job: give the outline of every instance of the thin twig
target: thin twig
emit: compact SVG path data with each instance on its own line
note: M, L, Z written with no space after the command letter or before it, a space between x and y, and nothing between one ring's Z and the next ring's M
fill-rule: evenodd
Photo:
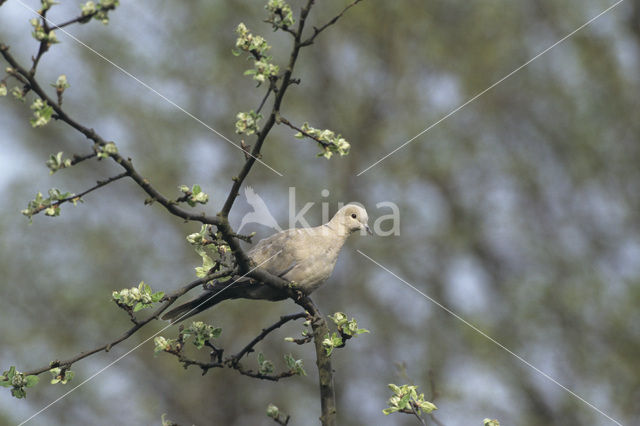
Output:
M282 123L299 132L305 136L315 141L324 147L327 147L332 145L320 139L301 129L297 127L283 117L279 116L277 120L278 123Z
M166 310L170 306L180 297L192 289L213 279L228 275L230 271L225 271L218 273L209 275L203 278L191 282L176 290L162 299L166 301L145 320L139 322L125 332L119 337L112 341L85 352L83 352L71 358L62 361L56 360L45 366L23 373L26 375L37 375L56 367L63 367L70 368L72 364L96 353L104 351L107 352L114 346L129 338L136 332L150 322L159 318L160 314Z
M273 85L271 83L258 108L255 113L259 113L266 102L266 101L273 89Z
M294 371L284 371L280 373L276 374L265 374L248 370L243 369L240 364L236 364L238 365L233 368L241 374L250 377L263 380L272 381L276 382L284 378L292 377L298 375L298 373Z
M84 15L80 15L74 18L64 22L60 24L53 24L55 29L60 29L72 24L77 23L84 23L88 22L91 18L98 13L98 9L97 11Z
M36 209L31 212L33 215L37 214L41 211L46 209L50 207L56 207L70 201L76 202L81 200L81 198L91 192L129 175L126 171L121 174L107 178L107 179L99 181L92 187L78 194L73 195L57 201L49 205L44 205Z
M430 385L431 392L431 396L429 400L430 402L434 402L438 398L439 394L436 388L433 370L430 369L428 373ZM444 426L444 424L436 418L436 417L433 413L429 413L429 416L434 423L439 426Z
M408 404L411 408L410 412L414 414L416 418L420 421L423 426L426 426L427 424L425 420L418 414L413 403Z
M75 154L72 156L71 163L72 166L77 164L81 162L97 156L97 151L95 148L93 152L88 154L82 155Z
M314 27L314 34L307 39L301 43L301 46L307 46L312 44L317 36L323 31L330 26L336 23L349 9L357 4L363 0L356 0L348 5L337 15L325 24L318 28Z
M254 346L261 341L270 333L290 321L307 317L306 311L300 313L283 316L274 324L262 330L260 334L253 339L241 349L238 353L227 357L223 360L221 355L222 351L216 348L209 341L206 345L212 348L214 353L212 353L214 361L208 362L201 361L187 357L184 353L184 342L180 336L178 339L178 344L176 348L169 349L164 351L177 357L179 362L186 368L192 365L199 367L202 371L204 376L210 369L217 368L231 368L237 370L240 374L259 379L271 381L277 381L284 378L291 377L298 374L295 370L284 371L277 374L268 374L254 371L250 369L245 369L239 361L245 355L253 351Z
M47 36L42 40L40 42L37 54L32 59L33 64L29 72L31 76L35 75L38 64L43 55L48 49L50 45L47 37L48 37L50 30L46 16L48 9L45 9L39 12L41 19L43 30Z
M254 346L259 342L265 338L269 333L279 328L287 322L301 318L305 318L308 314L305 312L300 312L300 313L282 316L279 318L281 319L269 327L262 330L262 332L257 336L235 355L232 358L238 361L245 355L253 351Z
M294 38L294 45L291 52L288 65L283 75L279 86L276 91L276 95L272 109L264 125L261 130L257 132L257 139L251 154L251 158L246 160L238 176L233 179L234 182L222 209L218 216L227 217L237 197L242 184L249 173L256 159L260 155L260 151L266 138L276 121L276 117L279 111L282 101L287 89L290 85L293 71L298 57L299 52L302 46L301 39L307 17L314 0L308 0L307 4L301 11L297 29Z
M149 195L152 200L159 203L174 215L187 220L196 221L205 224L209 224L216 225L221 222L219 218L215 216L207 216L203 213L192 213L176 206L174 202L163 195L154 187L151 185L150 181L139 174L134 167L130 159L126 159L118 154L110 154L109 156L127 171L128 175ZM84 135L96 144L100 146L106 145L107 141L98 134L95 130L87 128L71 118L57 103L49 97L32 75L19 64L9 52L9 46L0 42L0 53L11 66L21 75L26 79L30 87L37 95L51 106L56 114L57 119L61 120Z
M287 426L289 422L290 418L290 415L285 415L287 416L283 419L280 418L280 415L277 416L279 417L272 417L272 418L276 423L281 425L283 426Z

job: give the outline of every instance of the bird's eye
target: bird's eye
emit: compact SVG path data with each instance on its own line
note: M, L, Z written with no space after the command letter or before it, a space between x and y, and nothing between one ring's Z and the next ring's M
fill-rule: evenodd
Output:
M357 216L354 212L353 214L352 212L351 217L355 219Z

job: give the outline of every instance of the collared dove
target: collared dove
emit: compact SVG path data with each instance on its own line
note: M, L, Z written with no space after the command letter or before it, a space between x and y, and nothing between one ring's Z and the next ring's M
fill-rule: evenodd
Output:
M355 204L348 204L340 209L327 224L311 228L298 228L282 231L260 241L247 254L253 263L268 272L294 283L296 288L306 294L310 294L329 278L335 266L340 250L348 237L357 231L371 232L368 225L368 216L365 209ZM180 321L205 310L224 300L240 298L272 300L273 301L282 300L287 297L277 290L247 277L238 279L231 286L229 281L223 282L214 282L210 289L197 298L175 308L164 315L163 319Z

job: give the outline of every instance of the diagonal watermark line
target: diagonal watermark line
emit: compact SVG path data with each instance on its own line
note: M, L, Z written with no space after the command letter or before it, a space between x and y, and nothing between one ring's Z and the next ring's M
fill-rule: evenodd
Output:
M206 123L152 87L138 78L91 47L74 36L63 28L60 27L49 19L50 18L44 18L53 29L59 30L76 42L86 48L99 57L141 85L203 126L257 161L281 177L284 175L250 153L246 151L240 146ZM15 0L26 9L41 17L36 10L27 5L21 0Z
M440 303L400 277L396 274L358 249L357 252L397 279L439 307L490 341L516 358L520 361L558 386L596 411L619 426L622 426L622 424L608 415L597 407L580 396L570 389L560 383L552 377L529 362L469 322L456 313Z
M590 24L616 7L625 0L619 0L597 15L539 53L509 73L456 108L399 146L360 172L355 176L360 176L389 157L405 147L416 139L424 134L485 94L536 60L586 27Z
M260 264L256 266L243 275L239 277L219 291L215 293L196 306L179 317L177 320L171 321L171 323L158 331L119 357L114 360L65 393L17 425L22 426L34 418L39 415L58 402L63 399L82 386L87 383L112 366L148 342L159 334L176 324L196 309L224 291L232 285L248 275L248 274L266 263L274 257L278 255L282 251L282 249Z

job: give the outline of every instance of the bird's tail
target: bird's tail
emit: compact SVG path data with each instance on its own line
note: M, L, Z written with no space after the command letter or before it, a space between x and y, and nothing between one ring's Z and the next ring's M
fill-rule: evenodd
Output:
M176 322L184 320L205 310L215 305L220 302L230 298L234 298L233 292L221 292L219 288L213 290L207 291L195 299L185 303L169 311L162 316L162 320L171 320L172 322Z
M231 283L214 281L212 286L197 298L175 308L164 314L161 318L164 320L170 320L174 322L182 321L207 309L225 300L230 299L244 298L249 299L258 299L274 301L284 300L289 296L285 293L246 277L237 278L233 277Z

